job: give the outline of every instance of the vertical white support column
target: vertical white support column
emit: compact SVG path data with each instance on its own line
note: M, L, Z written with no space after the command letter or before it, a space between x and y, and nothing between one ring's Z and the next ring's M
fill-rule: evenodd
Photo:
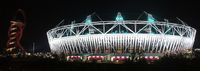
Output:
M148 39L146 38L148 37L143 37L144 41L144 48L145 46L144 50L147 51L147 47L146 49Z
M106 31L105 30L105 24L103 22L103 33L104 35Z
M72 43L72 47L74 48L74 52L77 53L77 50L74 39L71 39Z
M78 46L77 47L78 43L77 38L73 39L76 40L75 43L74 43L77 50L77 53L80 53L80 50Z
M99 36L99 37L100 49L101 47L104 51L105 53L106 46L105 48L104 41L105 43L104 39L105 41L104 36Z
M174 48L178 48L179 40L177 40L176 39ZM173 51L175 51L174 49Z
M79 49L80 53L82 53L82 48L80 46L80 41L81 41L77 36L76 38L77 42L77 46Z
M70 41L70 47L72 48L72 52L74 52L75 51L71 40Z
M126 42L125 40L126 46L125 44L126 50L126 52L130 52L128 51L130 48L130 44L129 46L130 43L128 35L126 37Z
M74 45L74 41L71 39L70 39L73 50L74 53L76 53L76 49Z
M92 46L92 42L93 38L92 40L92 35L87 38L89 38L88 43L89 41L89 46L91 49L92 47L92 52L93 54L95 50L93 50L94 49L96 49Z
M163 40L164 40L162 36L160 47L158 52L161 53L161 50L163 46Z
M155 49L155 37L153 35L152 40L152 48L151 52L153 52Z
M83 44L81 43L83 42L82 38L79 37L79 42L78 40L79 44L78 45L81 49L82 53L86 51Z
M68 54L70 50L69 49L68 44L65 44L65 46L67 50ZM67 40L66 42L68 42Z
M123 43L123 40L121 34L120 34L119 38L119 42L120 46L119 47L120 51L124 49L124 47L122 47Z
M93 48L91 46L91 40L90 42L91 36L88 36L87 39L88 46L91 50L89 51L92 53L94 53Z
M142 42L141 36L138 38L141 38L137 40L139 40L139 52L141 52L142 48Z
M169 47L170 43L170 39L169 41L168 39L166 48L167 54L169 52L169 48L171 47Z
M132 52L134 47L134 45L133 47L134 43L133 40L135 39L131 37L134 37L132 36L133 35L129 36L128 40L129 38L129 46L131 50Z
M101 40L100 39L98 39L102 37L98 37L96 38L97 46L97 47L101 48L101 50L105 51L102 49L104 48L102 48L100 42L101 44Z
M122 35L120 35L121 44L120 48L123 50L122 51L125 49L124 44L124 36ZM121 50L120 50L120 51L121 51Z
M173 43L170 39L170 52L174 52L172 50L172 43Z
M70 39L68 42L69 44L70 52L74 51L73 50L70 43Z
M172 53L176 51L176 49L175 51L176 47L174 47L174 43L176 43L174 41L176 40L171 40L170 43L171 43L170 48L170 50Z
M84 39L83 37L84 41L86 50L90 53L92 52L90 50L89 52L89 48L88 44L87 39L84 35Z
M111 38L114 40L112 40L113 42L113 50L116 50L117 49L115 43L116 43L115 38L115 36Z
M151 38L148 36L146 36L146 37L148 41L148 51L146 52L150 52L150 48Z
M135 40L134 36L136 35L132 36L131 37L131 43L132 41L131 47L134 48L134 49L132 49L132 51L136 52L134 50L135 50L136 46L135 48L135 43L134 39Z
M111 44L112 41L110 36L108 36L104 39L106 39L106 47L108 48L105 48L109 50L107 51L110 51L111 47L112 42Z
M94 41L92 42L94 42L93 47L95 47L95 49L98 49L101 53L101 49L99 49L99 47L97 43L97 38L99 37L95 37L93 36Z
M133 37L136 38L134 40L135 44L134 48L135 46L135 52L137 52L137 47L138 49L137 45L138 43L137 38Z
M107 40L106 42L107 38L106 40L107 34L106 36L102 36L102 39L101 37L103 44L104 49L106 52L107 45L106 47Z
M164 46L162 50L162 54L163 53L166 47L167 41L167 39L165 37L164 40L165 38L164 42Z
M119 41L120 43L119 36L116 37L117 41L117 52L119 49L119 45L120 47Z
M173 40L172 47L175 48L177 47L175 47L176 43L176 40Z
M180 45L173 50L176 51L178 50L178 48L182 47L182 39L180 39L179 44Z
M64 50L62 43L61 41L60 45L61 43L60 48L61 48L60 52L63 52Z
M160 37L156 39L156 43L157 41L156 46L156 51L154 52L158 52L159 46L159 45L161 42L161 41Z
M137 24L135 20L134 27L134 31L136 34L137 30Z

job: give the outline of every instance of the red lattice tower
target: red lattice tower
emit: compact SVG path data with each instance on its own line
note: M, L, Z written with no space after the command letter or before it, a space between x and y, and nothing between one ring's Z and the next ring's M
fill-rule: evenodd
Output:
M6 52L11 53L25 52L25 51L20 43L23 33L23 32L25 25L25 19L26 21L25 15L23 10L19 9L18 10L16 13L16 15L13 20L10 21L10 26L8 31L8 35L9 39L8 37Z

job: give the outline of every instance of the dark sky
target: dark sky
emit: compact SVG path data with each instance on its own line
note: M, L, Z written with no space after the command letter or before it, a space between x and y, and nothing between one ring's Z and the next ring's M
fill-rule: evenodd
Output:
M6 42L8 38L7 35L8 33L9 21L15 13L18 8L19 8L23 9L26 13L27 18L27 22L22 40L22 45L23 45L25 49L30 50L32 46L32 43L35 42L37 51L49 51L49 47L46 35L46 32L50 29L55 27L62 19L66 19L66 23L71 23L69 22L75 20L78 22L82 22L85 18L86 16L95 12L104 20L114 20L115 16L116 16L117 12L121 12L125 19L135 19L144 11L153 14L154 17L158 20L164 21L162 20L165 18L170 20L168 21L174 21L176 17L180 18L190 26L191 26L197 29L197 32L196 39L194 47L198 47L200 46L199 41L199 20L200 12L198 11L200 8L199 3L195 0L196 1L188 0L190 1L178 0L137 0L90 0L92 1L86 0L33 0L4 0L6 1L1 0L0 3L0 46L1 44L0 51L1 49L6 47Z

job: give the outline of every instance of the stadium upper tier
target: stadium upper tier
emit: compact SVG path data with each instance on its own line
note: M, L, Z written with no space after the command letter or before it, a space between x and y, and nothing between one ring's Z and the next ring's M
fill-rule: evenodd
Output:
M165 21L166 22L157 21L153 18L151 14L148 14L147 21L135 20L124 20L120 13L118 13L118 14L115 21L97 21L93 22L90 15L89 15L83 23L73 23L69 25L60 26L52 29L47 32L48 41L52 52L60 53L63 52L69 54L96 53L94 54L103 53L138 53L142 52L149 53L184 53L188 51L188 49L192 49L194 42L196 31L195 29L185 24L169 23L171 22Z

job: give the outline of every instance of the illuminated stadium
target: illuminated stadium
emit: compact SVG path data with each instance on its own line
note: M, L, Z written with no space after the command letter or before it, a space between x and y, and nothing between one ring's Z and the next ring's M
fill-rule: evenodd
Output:
M168 22L168 20L162 21L158 21L150 14L146 13L147 17L147 20L141 21L143 20L124 20L121 14L122 13L118 13L116 17L115 21L92 21L91 15L87 16L86 20L85 21L81 23L77 23L73 22L69 25L65 25L57 27L52 29L47 32L48 41L50 46L51 52L57 53L74 54L94 54L103 56L105 56L101 54L120 54L139 53L166 54L187 53L189 49L190 50L191 50L193 46L196 33L196 30L183 22L181 24Z

